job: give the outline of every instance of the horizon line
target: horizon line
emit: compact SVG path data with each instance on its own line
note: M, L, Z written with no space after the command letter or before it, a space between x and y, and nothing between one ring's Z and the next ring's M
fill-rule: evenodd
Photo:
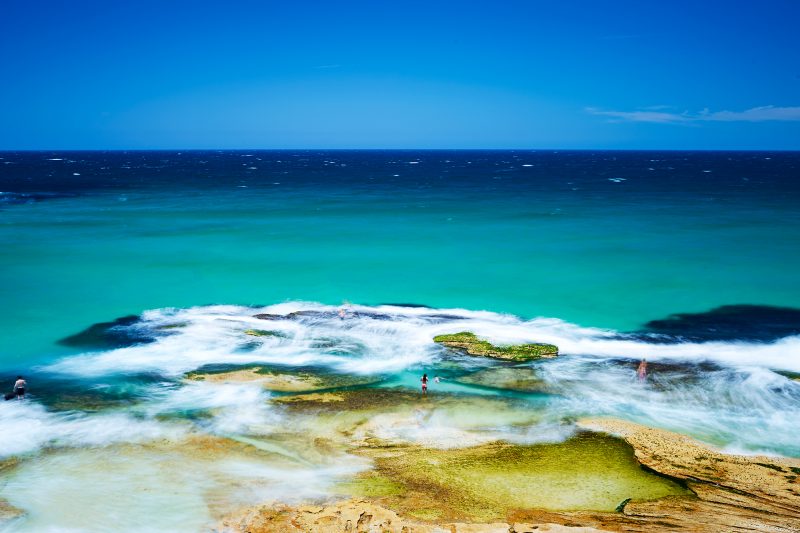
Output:
M800 152L800 147L792 149L780 148L517 148L350 148L333 148L315 147L313 148L18 148L0 148L0 153L37 152L211 152L238 152L251 151L264 152L337 151L341 152L350 151L378 152L383 151L450 152L489 151L559 152L714 152Z

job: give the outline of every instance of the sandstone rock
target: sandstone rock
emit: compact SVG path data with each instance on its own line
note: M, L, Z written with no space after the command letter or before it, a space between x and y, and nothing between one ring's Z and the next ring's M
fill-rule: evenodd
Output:
M365 496L323 506L288 508L260 508L225 522L231 530L251 533L305 531L321 532L454 533L530 533L546 531L567 533L609 531L638 532L762 532L787 533L800 531L800 460L760 456L740 456L724 454L682 435L619 420L593 419L578 422L581 429L618 436L630 445L643 468L683 484L692 492L688 495L666 496L650 501L622 500L616 512L578 511L571 512L509 507L504 521L468 522L458 514L472 508L473 500L461 502L458 495L469 496L466 492L452 489L462 482L465 470L450 478L455 484L433 486L427 476L435 470L437 476L447 477L442 451L418 450L418 455L431 463L427 470L416 472L412 467L416 459L406 450L396 447L372 448L370 453L382 478L372 480L365 486L373 492L362 492ZM475 463L474 451L454 452L463 456L464 469ZM443 502L459 513L435 514L437 502Z
M222 525L224 529L250 533L278 533L301 532L328 533L525 533L541 532L562 533L592 533L600 530L584 527L570 527L557 524L519 524L497 523L474 524L457 522L437 524L426 523L407 519L390 510L365 500L348 500L324 507L312 506L273 508L263 507L247 513L237 518L225 520Z
M781 532L800 531L800 484L796 481L800 473L800 460L760 456L742 456L723 454L682 435L618 420L586 420L579 423L586 429L606 432L622 437L634 448L636 457L644 467L682 481L697 495L697 499L680 501L668 498L651 502L630 502L623 511L630 524L623 531L655 530L651 527L634 530L631 526L642 519L652 526L668 523L673 530L707 532L730 531L768 531Z

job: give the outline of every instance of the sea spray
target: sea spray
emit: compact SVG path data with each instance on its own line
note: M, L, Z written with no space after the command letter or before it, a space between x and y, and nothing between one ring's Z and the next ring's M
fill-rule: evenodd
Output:
M100 447L118 443L137 442L144 442L156 439L179 439L185 435L185 429L180 425L139 418L123 412L107 412L92 414L76 411L56 412L48 411L38 404L28 400L0 403L0 425L8 436L0 446L0 458L35 452L45 447Z
M729 365L759 365L767 368L800 371L800 336L786 337L772 343L736 342L665 342L662 335L656 343L621 335L617 331L583 327L552 318L523 319L510 315L460 309L432 309L383 306L348 306L345 316L340 318L337 307L303 302L293 302L260 308L229 306L216 306L147 311L133 327L148 328L161 335L153 343L69 357L44 367L48 371L87 375L147 372L158 372L174 376L211 364L232 364L265 363L290 366L319 365L350 373L375 373L396 371L439 360L444 352L432 342L433 336L458 331L471 331L496 343L546 342L557 346L562 354L631 359L702 361L707 360ZM280 334L256 339L244 334L248 329L267 327ZM257 319L255 315L278 316L269 320Z
M451 352L431 342L435 335L469 330L496 343L546 342L559 346L561 357L522 366L535 372L518 393L530 385L532 408L548 414L545 421L553 425L582 416L615 416L690 434L714 444L744 450L800 455L800 436L790 421L800 413L800 385L772 371L776 369L800 370L800 337L787 337L771 343L741 342L683 342L660 335L656 343L611 330L577 326L552 318L523 319L511 315L480 311L390 306L328 306L307 302L287 302L267 307L213 306L147 311L132 327L151 331L155 342L63 358L41 371L73 375L78 378L159 372L169 382L190 371L210 366L265 365L275 368L314 368L336 373L396 375L382 386L415 386L414 372L455 372L455 381L447 380L441 391L512 396L515 390L505 390L488 374L470 380L473 370L502 368L514 375L513 367ZM175 382L169 395L157 388L146 413L216 409L217 415L199 421L209 432L266 433L275 423L263 405L267 395L256 384L220 385ZM650 375L644 384L634 381L635 363L644 357L650 361ZM458 440L458 430L441 427L435 432L443 442ZM537 399L543 395L552 397L544 405ZM494 389L481 389L482 383L493 384ZM252 330L269 332L253 337Z

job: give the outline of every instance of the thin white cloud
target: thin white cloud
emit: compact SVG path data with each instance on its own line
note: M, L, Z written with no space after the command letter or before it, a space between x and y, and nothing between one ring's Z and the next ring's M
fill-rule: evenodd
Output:
M701 115L703 120L722 121L747 121L751 122L772 121L800 121L800 106L790 107L763 106L753 108L740 112L722 111L710 113L706 109Z
M800 106L790 107L779 107L770 105L751 108L743 111L721 111L711 112L708 108L696 113L685 112L679 113L653 110L654 108L632 111L625 111L603 110L595 108L586 108L586 112L596 115L610 117L613 122L632 122L665 123L718 122L755 122L778 121L800 121Z
M661 111L648 110L628 111L618 111L602 110L594 108L587 108L586 111L592 114L610 117L615 122L629 121L632 122L669 123L685 122L691 120L686 114L679 114Z

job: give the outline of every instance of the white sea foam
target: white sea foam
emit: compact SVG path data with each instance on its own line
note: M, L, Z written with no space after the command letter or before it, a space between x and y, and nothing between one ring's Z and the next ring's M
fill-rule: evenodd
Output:
M462 410L417 408L414 412L405 414L389 413L377 415L357 431L363 437L368 436L391 442L410 443L439 449L470 447L490 442L503 441L525 444L532 444L550 442L561 442L573 434L575 430L573 425L538 421L542 413L526 409L501 409L497 406L477 405L467 402Z
M449 355L431 339L438 334L471 331L496 343L546 342L559 346L562 357L534 364L549 391L558 395L544 408L548 415L538 422L484 423L479 429L453 420L453 413L433 416L425 425L388 419L373 428L377 437L448 447L460 442L479 442L500 438L533 442L550 431L524 430L529 425L551 424L581 416L614 416L688 433L718 445L800 455L800 431L795 426L800 413L800 385L774 372L773 368L800 372L800 336L787 337L771 343L718 342L647 343L611 330L583 327L552 318L525 319L486 311L347 305L342 319L338 307L302 302L288 302L262 308L219 306L155 310L144 313L140 326L163 334L153 343L69 357L47 367L48 371L88 376L149 372L175 377L208 364L259 364L327 367L335 371L360 374L382 374L437 365ZM152 401L140 410L145 417L202 409L213 415L196 422L203 430L218 434L267 435L281 422L265 404L267 394L254 384L195 383L154 391ZM647 357L652 373L646 386L635 382L635 361ZM255 337L245 334L248 329L270 330L275 335ZM258 312L283 316L270 321L253 317ZM491 360L463 360L462 365L490 365ZM696 366L703 362L715 363L706 370Z
M74 450L41 456L26 462L10 473L0 488L0 496L29 513L0 531L47 532L134 532L138 533L216 531L220 516L257 504L306 502L329 498L334 484L368 467L367 460L351 456L332 457L330 462L301 467L287 465L264 456L233 452L221 459L212 454L207 456L177 447L164 446L147 448L124 448L86 451Z
M5 457L33 452L45 446L102 446L125 442L142 442L155 439L172 438L180 438L185 432L180 427L149 420L138 419L128 414L120 413L108 413L89 415L77 412L50 412L40 405L29 400L23 401L11 401L0 404L0 425L8 436L0 447L0 457Z
M350 455L341 458L333 464L323 465L314 465L304 468L279 468L264 464L260 465L249 462L232 460L221 463L219 469L243 485L247 495L243 494L242 501L256 501L262 504L278 503L289 504L326 499L330 497L332 487L335 483L369 468L369 461Z
M47 367L49 371L86 375L150 372L178 375L208 364L235 364L262 363L284 365L321 365L345 372L365 374L397 371L435 361L444 351L431 341L435 335L460 331L472 331L497 343L544 342L558 345L561 354L633 359L699 361L706 360L728 365L755 365L768 368L800 372L800 336L786 337L771 343L757 343L726 341L655 344L619 335L616 331L580 326L552 318L521 319L514 316L482 311L384 306L371 307L350 305L344 319L339 318L337 307L304 302L288 302L261 308L219 305L184 309L160 309L143 313L141 327L156 328L183 323L152 343L65 358ZM260 320L252 316L259 313L283 315L299 311L314 311L316 315L274 320ZM251 337L243 333L249 329L265 329L280 333L280 337Z
M235 434L264 435L273 431L279 424L281 418L267 405L268 393L261 388L259 384L236 384L193 382L157 391L150 401L138 408L144 412L151 418L161 414L182 413L196 411L208 411L213 415L209 418L202 418L198 423L204 430L215 434L228 435Z
M579 356L559 359L539 368L540 375L553 391L561 395L548 406L555 416L559 411L564 416L609 416L625 418L636 422L690 434L707 442L732 449L800 456L800 433L796 421L800 415L800 385L765 368L749 366L707 368L702 370L655 364L650 364L650 375L645 383L636 383L634 365L619 365L607 360Z

